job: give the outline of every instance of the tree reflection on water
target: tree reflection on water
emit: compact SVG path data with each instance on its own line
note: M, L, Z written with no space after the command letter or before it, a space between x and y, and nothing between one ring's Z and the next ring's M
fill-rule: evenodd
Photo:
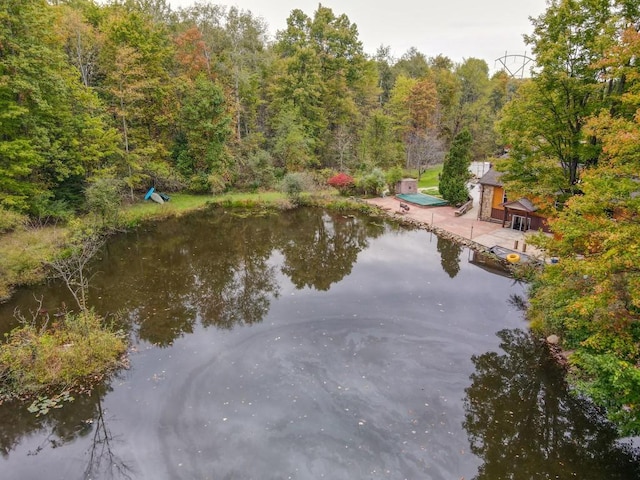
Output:
M96 390L90 395L78 395L73 402L73 408L51 409L47 415L38 416L28 411L24 402L12 401L0 405L0 453L6 458L10 453L22 440L26 432L49 432L42 441L28 452L29 455L36 455L47 447L56 448L73 441L80 437L88 435L92 428L93 420L96 416L97 398L106 393L101 385L102 394ZM73 415L67 415L73 409Z
M84 473L84 479L101 478L118 479L129 480L135 477L133 469L120 456L115 453L114 443L118 440L112 433L108 425L105 415L106 413L102 406L102 398L98 396L97 409L97 414L93 422L93 432L92 439L87 454L87 462Z
M29 412L23 403L15 401L0 405L0 452L5 458L29 435L38 435L43 439L27 452L27 456L35 456L48 449L56 449L72 443L81 438L90 438L87 449L84 453L85 468L83 478L102 478L129 479L135 476L127 462L116 453L115 443L119 440L112 433L108 423L107 413L102 406L103 399L112 389L107 383L96 386L92 393L87 395L76 395L72 403L64 408L50 410L47 415L37 416Z
M126 312L139 338L159 346L167 346L184 334L191 333L198 321L203 325L227 329L260 322L269 311L271 300L278 297L280 289L278 271L272 261L272 255L281 254L285 258L281 270L298 289L311 288L324 291L350 273L360 252L368 246L368 239L381 235L386 228L366 217L349 215L317 209L303 209L266 216L245 215L215 209L179 219L162 222L149 232L140 232L109 242L102 261L97 267L102 273L93 286L102 293L102 301Z
M503 330L498 333L504 354L493 352L471 357L477 371L471 375L472 385L466 389L464 427L468 433L472 452L485 461L474 480L528 479L614 479L627 480L640 477L640 466L638 462L638 452L616 442L617 434L613 427L605 423L601 414L589 403L573 394L563 380L563 372L550 355L544 343L535 340L528 334L518 330Z
M437 237L437 250L441 256L441 264L442 268L452 279L456 277L460 270L460 257L463 247L459 244L448 239L440 237Z

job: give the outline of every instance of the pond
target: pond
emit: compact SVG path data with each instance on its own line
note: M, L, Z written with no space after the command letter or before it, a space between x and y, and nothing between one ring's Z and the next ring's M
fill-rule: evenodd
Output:
M91 303L102 315L115 315L132 336L131 366L91 392L40 418L26 411L28 404L14 403L0 406L0 469L3 479L303 479L617 479L640 478L640 463L630 447L617 442L615 432L589 404L569 394L559 370L542 345L525 334L527 325L519 308L525 287L489 268L476 254L427 232L404 228L381 219L308 209L257 217L216 209L148 226L110 239L93 268ZM19 291L10 304L0 305L1 331L14 327L14 308L34 309L34 297L44 296L44 307L53 313L62 303L73 305L61 284Z

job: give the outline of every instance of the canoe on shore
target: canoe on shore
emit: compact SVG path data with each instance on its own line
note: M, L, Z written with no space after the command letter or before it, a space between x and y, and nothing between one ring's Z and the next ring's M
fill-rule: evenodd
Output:
M164 202L163 198L158 194L158 193L155 192L151 193L150 198L153 201L159 204L163 204Z

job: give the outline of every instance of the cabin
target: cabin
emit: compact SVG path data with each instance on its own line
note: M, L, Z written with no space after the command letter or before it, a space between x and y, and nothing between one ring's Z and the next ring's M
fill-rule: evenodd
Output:
M395 189L396 194L413 194L417 193L417 180L410 178L406 178L401 180L396 184Z
M480 187L479 220L502 223L503 227L521 231L536 230L548 231L546 219L543 215L538 214L536 205L528 199L509 200L500 178L502 174L491 167L478 181Z

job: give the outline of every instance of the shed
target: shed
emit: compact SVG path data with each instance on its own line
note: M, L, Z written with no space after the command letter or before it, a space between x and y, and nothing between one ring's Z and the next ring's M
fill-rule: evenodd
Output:
M397 194L413 194L417 193L417 180L410 178L406 178L397 182L395 189Z

